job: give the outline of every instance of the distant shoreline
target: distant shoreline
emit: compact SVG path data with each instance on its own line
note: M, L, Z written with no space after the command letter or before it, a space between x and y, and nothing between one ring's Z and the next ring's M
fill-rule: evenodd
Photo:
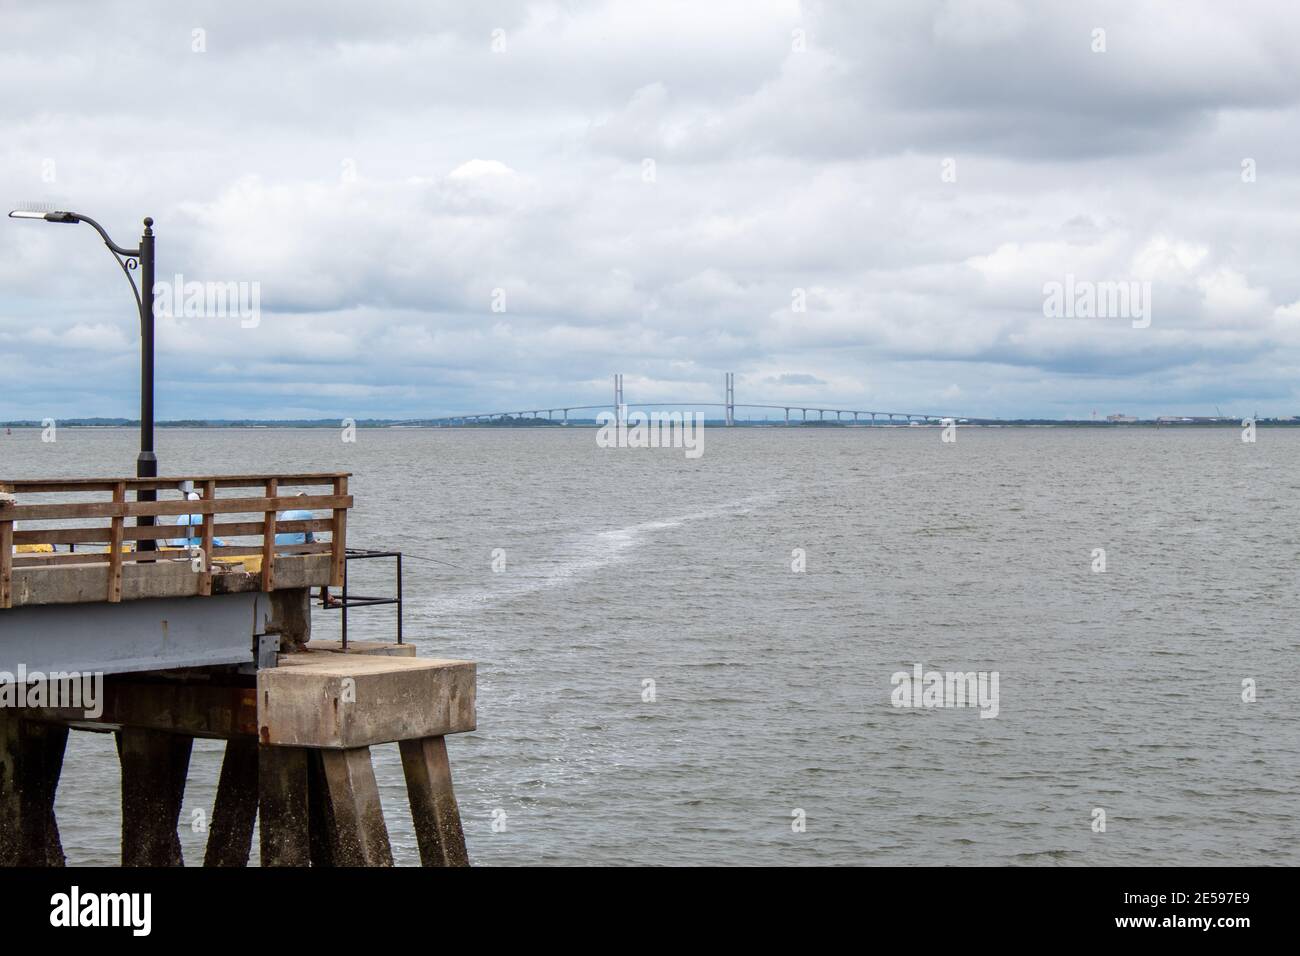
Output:
M1132 429L1242 428L1242 420L1226 418L1217 420L1144 420L1120 423L1084 420L1018 419L1012 420L958 419L958 428L1080 428L1117 430ZM345 423L360 429L466 429L597 428L603 424L593 419L571 419L567 422L544 419L510 419L487 422L449 424L445 422L382 420L349 420ZM158 422L156 427L164 429L337 429L345 425L344 419L317 419L313 420L186 420ZM943 421L936 419L925 423L824 421L738 420L733 425L739 428L878 429L943 428ZM63 428L107 429L138 429L139 421L91 419L55 419L57 426ZM1300 427L1300 419L1280 419L1260 418L1255 422L1258 427ZM2 429L41 430L48 423L23 420L0 423ZM725 420L705 420L706 427L717 428L726 427Z

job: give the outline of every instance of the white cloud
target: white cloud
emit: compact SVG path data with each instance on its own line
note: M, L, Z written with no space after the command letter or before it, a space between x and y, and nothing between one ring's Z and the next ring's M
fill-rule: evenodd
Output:
M121 243L134 243L144 214L157 218L161 277L261 283L263 316L256 329L222 318L169 320L159 325L160 376L188 387L159 400L175 416L274 414L275 403L332 416L397 416L605 398L613 371L658 397L718 397L723 370L764 399L866 400L923 410L957 402L963 415L1075 414L1149 394L1153 411L1177 411L1211 381L1224 400L1291 414L1300 399L1274 370L1300 363L1300 284L1292 268L1300 147L1297 136L1299 13L1257 5L1103 3L1087 8L1000 0L871 4L523 2L487 5L399 3L364 9L296 3L254 12L214 1L192 9L93 2L8 10L0 48L0 85L25 92L0 101L7 134L0 171L15 200L50 199L96 215ZM76 368L101 413L133 414L137 330L124 277L89 230L0 220L0 357L28 377L0 400L0 419L37 416L61 399L59 369ZM1152 281L1158 315L1146 331L1043 319L1042 283L1065 276ZM1108 53L1090 53L1091 28L1106 24ZM208 53L189 51L195 22L207 29ZM37 38L59 36L56 54L33 56ZM1257 160L1257 182L1240 181L1241 158ZM119 92L162 77L149 98ZM808 311L792 311L792 290L805 289ZM506 51L491 52L492 30L505 30ZM955 161L956 181L941 178L944 159Z

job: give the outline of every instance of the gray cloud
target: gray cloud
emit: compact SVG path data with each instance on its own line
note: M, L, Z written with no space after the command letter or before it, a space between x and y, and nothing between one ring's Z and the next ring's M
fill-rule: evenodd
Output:
M0 169L10 200L43 199L91 213L127 243L146 212L158 220L162 278L259 283L263 316L255 329L227 317L165 317L159 324L160 414L167 417L303 414L399 417L607 398L609 374L624 372L630 400L718 400L723 371L735 370L741 400L808 400L976 415L1086 415L1093 409L1203 413L1207 405L1289 415L1300 406L1286 370L1300 362L1300 286L1291 263L1298 195L1296 13L1257 3L1085 4L927 3L548 3L202 4L0 3L0 81L7 140ZM126 284L91 232L4 220L0 230L0 352L13 384L0 401L0 419L134 412L136 327ZM1043 286L1065 278L1151 282L1152 324L1045 318ZM1092 52L1094 29L1105 29L1106 52Z

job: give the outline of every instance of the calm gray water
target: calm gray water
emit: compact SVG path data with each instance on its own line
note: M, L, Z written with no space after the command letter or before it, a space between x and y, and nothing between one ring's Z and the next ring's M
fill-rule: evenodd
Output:
M964 430L948 445L936 429L708 429L702 458L687 461L680 450L598 449L593 430L361 430L349 445L333 430L164 430L159 437L164 473L352 470L356 502L348 543L407 551L407 633L424 654L479 662L479 731L448 743L472 860L478 864L1294 864L1300 861L1300 705L1295 573L1300 504L1300 431L1261 429L1253 446L1235 430ZM114 864L118 857L117 767L111 735L73 734L57 806L69 863ZM127 474L134 468L133 432L61 429L53 445L31 430L0 437L0 477ZM895 709L890 676L917 663L928 669L999 672L1000 714L983 720L976 709ZM376 749L376 764L398 863L418 862L395 747ZM197 742L184 812L211 811L221 745ZM354 637L390 634L390 611L355 612ZM188 863L201 861L204 835L181 828ZM1093 549L1106 549L1107 572L1093 573ZM1243 679L1256 680L1258 700L1242 702ZM1093 833L1093 808L1106 810L1106 833ZM791 571L793 549L806 551L806 572ZM332 636L333 619L317 612L318 634ZM506 570L493 573L492 551L505 549ZM806 832L791 829L794 810L806 813ZM493 832L493 811L504 811L505 832Z

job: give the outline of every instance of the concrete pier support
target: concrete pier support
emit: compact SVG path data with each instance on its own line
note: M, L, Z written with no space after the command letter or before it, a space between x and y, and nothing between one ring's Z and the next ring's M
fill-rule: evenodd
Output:
M219 779L204 860L205 867L242 867L248 865L259 800L259 750L254 738L233 738L228 740Z
M324 788L324 807L328 820L328 836L333 866L393 866L393 858L374 773L369 747L318 751Z
M311 862L308 794L309 752L303 748L286 748L261 745L259 749L259 798L261 863L264 867L287 866L308 866Z
M53 809L69 729L115 733L121 766L122 858L123 866L183 866L178 833L194 737L224 739L227 743L208 832L204 866L237 867L248 865L255 823L259 823L262 866L392 866L394 861L371 759L373 745L398 743L423 866L467 866L468 859L444 738L476 727L476 677L473 662L416 658L411 645L359 643L345 652L333 641L279 654L274 664L253 674L227 669L196 669L188 673L120 675L105 680L100 713L93 717L80 707L29 707L0 710L0 866L60 866L65 860Z
M179 866L184 864L177 830L194 738L185 735L130 727L117 732L117 744L121 768L122 840L122 866Z
M54 811L54 800L61 772L68 731L66 727L52 726L19 719L12 714L0 713L0 866L65 866L65 861Z
M469 865L461 819L454 794L445 740L442 736L403 741L399 744L412 815L416 822L416 832L422 865L428 867Z

